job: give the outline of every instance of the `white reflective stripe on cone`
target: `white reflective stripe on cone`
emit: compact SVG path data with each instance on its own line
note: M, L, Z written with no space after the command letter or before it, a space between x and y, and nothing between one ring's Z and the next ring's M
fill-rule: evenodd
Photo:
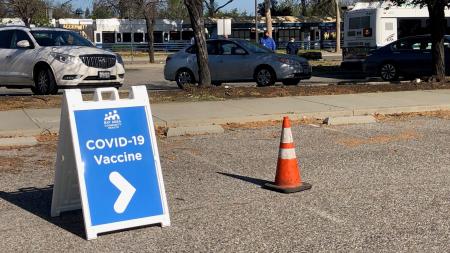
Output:
M296 159L295 148L283 149L282 147L279 152L279 158L284 159Z
M282 136L281 143L293 143L293 138L291 128L284 128L283 131Z

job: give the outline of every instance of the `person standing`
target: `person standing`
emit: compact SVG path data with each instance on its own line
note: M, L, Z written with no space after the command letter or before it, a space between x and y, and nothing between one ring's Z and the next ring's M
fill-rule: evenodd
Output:
M286 53L292 55L297 55L299 49L298 48L297 44L295 42L295 38L291 37L290 41L287 44L286 49Z
M276 45L274 40L269 36L269 32L267 30L264 34L264 35L260 40L260 45L261 45L269 49L274 52L275 52L276 48Z

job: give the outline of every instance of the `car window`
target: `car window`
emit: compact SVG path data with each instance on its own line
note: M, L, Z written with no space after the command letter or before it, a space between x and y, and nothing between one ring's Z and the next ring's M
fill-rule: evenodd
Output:
M207 50L209 55L216 55L218 54L218 50L217 43L216 41L207 41ZM186 49L186 52L192 54L196 54L197 50L196 45L193 45Z
M219 50L219 54L224 55L238 55L241 53L237 53L240 51L242 52L242 51L246 52L242 48L233 42L229 41L222 41L220 44ZM238 50L239 49L241 50Z
M411 50L416 51L431 50L431 46L432 44L430 39L426 38L416 38L418 39L414 39L402 40L397 42L393 45L393 49L396 50Z
M265 47L255 43L244 40L241 40L238 42L248 50L253 53L259 54L260 53L273 53L271 50Z
M5 31L0 31L0 48L7 49L9 49L11 45L11 41L13 33L13 30L3 30Z
M17 44L19 41L26 40L29 42L31 47L32 47L33 44L30 38L26 33L26 32L19 30L15 30L15 31L13 34L11 41L11 45L10 47L14 49L18 49Z
M44 47L49 46L80 46L93 47L92 43L81 36L77 33L71 31L49 30L32 30L31 33L39 45Z
M219 54L218 44L217 41L208 41L207 44L207 50L209 55L215 55Z

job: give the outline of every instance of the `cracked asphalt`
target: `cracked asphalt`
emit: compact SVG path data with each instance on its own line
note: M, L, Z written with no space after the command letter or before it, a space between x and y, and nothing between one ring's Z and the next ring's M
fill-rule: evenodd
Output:
M56 141L50 141L36 146L0 150L0 248L2 252L48 252L53 251L76 252L305 252L409 252L450 251L450 119L435 117L413 117L367 125L329 126L317 125L293 125L293 132L303 180L314 185L310 191L286 195L262 189L261 185L274 179L281 125L247 129L243 128L227 129L224 134L169 138L159 137L159 145L163 172L171 219L171 227L151 226L100 235L97 240L85 241L81 211L73 211L56 218L49 218L56 151Z

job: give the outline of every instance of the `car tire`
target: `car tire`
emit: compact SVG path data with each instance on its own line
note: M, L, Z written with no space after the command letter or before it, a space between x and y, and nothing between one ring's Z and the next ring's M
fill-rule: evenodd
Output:
M212 85L217 86L221 86L222 84L222 82L216 82L214 81L213 80Z
M269 67L260 67L255 71L255 75L254 78L256 82L258 87L270 86L274 85L274 84L276 80L275 72Z
M195 86L195 78L192 72L188 69L180 69L177 73L175 77L176 82L179 88L184 89L189 86Z
M388 81L394 81L398 79L398 70L396 66L392 63L388 62L387 63L383 63L380 67L380 75L383 80Z
M288 79L282 80L283 85L287 86L291 86L298 85L298 84L300 81L300 79L296 78L291 78L293 79Z
M35 85L35 86L31 88L32 92L37 95L43 95L56 94L58 90L57 84L56 83L55 78L50 68L46 67L41 67L35 72L36 74L34 79Z

